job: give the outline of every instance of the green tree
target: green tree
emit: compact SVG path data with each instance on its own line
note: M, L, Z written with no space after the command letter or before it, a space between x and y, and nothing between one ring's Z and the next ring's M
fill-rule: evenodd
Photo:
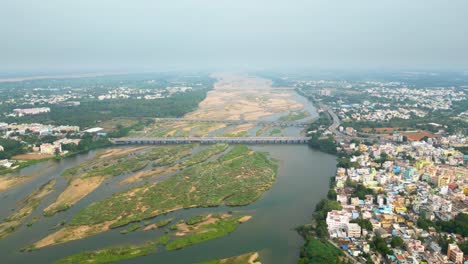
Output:
M404 241L398 236L394 236L393 238L392 236L391 243L391 247L394 248L400 248L404 243Z

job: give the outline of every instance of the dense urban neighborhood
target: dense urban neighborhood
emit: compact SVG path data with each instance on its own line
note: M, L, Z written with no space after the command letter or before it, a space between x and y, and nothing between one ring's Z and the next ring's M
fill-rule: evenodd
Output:
M368 82L294 81L300 92L321 106L321 118L309 128L308 135L312 136L310 146L338 155L338 169L330 184L327 200L323 200L317 207L312 225L299 229L306 237L311 235L303 250L304 264L313 259L308 255L317 239L325 239L347 254L349 262L384 263L466 263L468 259L468 181L467 117L468 103L466 96L467 86L423 88L413 87L401 82ZM335 263L348 262L336 252ZM450 116L440 119L449 112Z

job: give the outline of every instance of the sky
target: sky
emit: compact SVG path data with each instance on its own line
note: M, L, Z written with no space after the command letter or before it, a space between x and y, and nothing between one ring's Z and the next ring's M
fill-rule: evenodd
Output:
M191 68L196 69L209 68L329 68L351 69L360 68L433 68L468 69L468 0L462 0L163 0L0 0L0 72L29 71L41 71L148 70Z

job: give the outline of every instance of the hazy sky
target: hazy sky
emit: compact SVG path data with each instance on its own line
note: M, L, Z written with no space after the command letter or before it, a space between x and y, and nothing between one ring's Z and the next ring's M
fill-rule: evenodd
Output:
M22 70L115 69L129 70L138 69L158 70L168 67L240 67L244 66L261 67L367 67L371 68L390 67L405 67L468 68L468 0L225 0L0 0L0 71Z

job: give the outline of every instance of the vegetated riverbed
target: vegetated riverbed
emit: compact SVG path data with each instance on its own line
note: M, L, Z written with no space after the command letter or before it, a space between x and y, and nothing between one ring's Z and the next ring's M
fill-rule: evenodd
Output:
M279 168L277 180L273 187L257 201L250 205L241 207L200 208L177 211L154 219L174 217L175 221L203 213L235 211L236 213L252 215L253 219L241 225L231 235L175 251L164 251L151 255L138 258L138 263L191 263L232 256L259 250L263 263L296 263L302 241L293 228L308 222L316 203L327 194L329 179L335 172L335 157L312 150L304 145L269 145L267 146L255 146L254 150L267 152L278 161ZM138 231L123 236L119 233L123 227L88 238L30 252L19 252L19 249L28 245L51 233L50 229L64 220L68 221L80 209L94 201L108 196L118 189L117 183L121 178L117 177L107 184L104 184L69 210L48 218L42 218L30 227L24 226L0 242L0 252L5 263L49 263L66 256L83 251L115 245L144 243L163 234L162 230ZM56 177L58 187L53 194L46 198L30 217L40 215L43 208L52 202L54 197L65 187L66 181L61 181L60 171L93 157L95 152L64 160L56 164L48 164L50 167L33 181L22 186L16 187L1 195L1 216L8 215L11 208L15 207L15 199L9 197L20 197L25 196L38 185L40 179L45 180ZM123 263L136 263L135 259L121 262Z
M273 264L296 263L303 240L294 230L295 227L309 222L315 206L327 193L330 177L334 175L336 163L334 156L312 150L305 145L259 145L251 147L257 151L267 152L273 158L278 160L278 175L275 184L257 201L247 206L199 208L180 210L156 217L153 222L169 218L174 218L173 222L201 214L214 212L225 213L232 210L236 214L253 216L251 220L242 224L232 233L224 237L198 244L177 251L162 251L155 254L128 260L118 263L195 263L220 258L225 258L255 251L259 251L262 264ZM58 162L50 161L34 165L19 171L18 175L37 174L32 180L0 193L0 217L4 218L11 214L11 210L17 207L15 203L49 180L57 179L55 190L43 199L41 203L21 227L0 242L0 254L2 254L2 263L50 263L64 257L80 252L120 245L142 244L165 234L162 228L148 231L138 230L125 235L120 234L127 226L111 230L92 237L44 248L31 252L19 252L21 248L28 246L50 234L61 228L60 224L64 221L68 222L78 211L95 201L101 200L115 192L130 187L117 184L129 175L123 175L109 179L94 191L67 210L50 217L42 217L43 210L54 201L67 185L67 179L60 175L64 170L82 163L96 155L96 150L86 154L78 155ZM305 98L296 95L305 106L312 118L317 115L314 108ZM282 129L285 136L299 135L301 129L291 127ZM39 220L29 227L25 225L36 216L42 216ZM257 128L252 128L249 134L254 135ZM263 120L276 120L278 115Z

